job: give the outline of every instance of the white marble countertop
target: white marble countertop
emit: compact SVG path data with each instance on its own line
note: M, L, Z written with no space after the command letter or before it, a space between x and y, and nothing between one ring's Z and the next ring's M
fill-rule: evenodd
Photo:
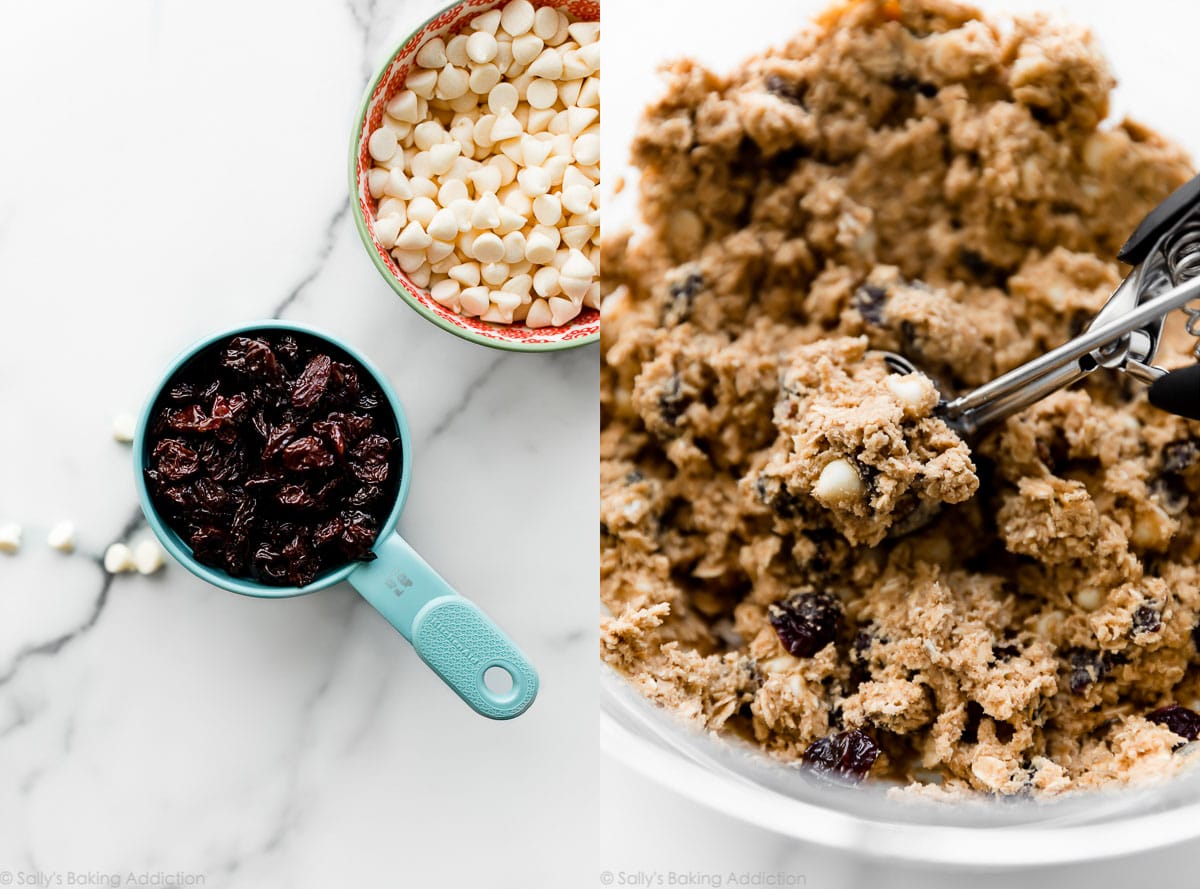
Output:
M92 875L90 885L130 885L129 874L169 874L153 885L306 889L345 886L581 886L576 870L589 837L564 807L590 795L595 759L595 678L597 348L544 357L495 352L459 340L423 321L395 296L368 261L348 214L346 158L361 92L407 22L436 11L437 0L97 4L64 0L0 8L0 102L8 124L0 155L0 518L25 525L25 547L15 556L0 555L0 886ZM342 336L382 365L406 405L414 443L414 480L400 529L428 560L510 632L541 670L541 696L526 716L498 724L475 715L427 670L404 640L347 586L293 600L257 600L217 591L172 564L156 577L105 576L97 560L109 542L145 535L136 506L129 449L109 437L114 412L137 409L166 362L195 339L220 327L272 316L310 322ZM66 517L79 527L80 550L66 557L44 545L48 526Z
M932 872L833 852L753 827L678 796L652 782L624 763L605 758L601 771L605 823L618 826L605 829L597 869L614 875L612 885L634 885L639 873L668 883L674 873L678 885L727 886L730 874L784 874L810 889L880 889L884 887L1012 887L1067 889L1161 882L1169 874L1192 874L1200 843L1127 859L1074 868L1050 868L1003 873ZM655 68L663 60L690 54L721 70L781 39L830 4L830 0L759 0L739 5L720 0L657 0L653 3L611 2L604 19L606 47L621 46L621 63L606 66L602 151L609 184L627 159L628 147L640 108L660 90ZM1200 6L1167 0L1149 0L1132 6L1123 0L978 0L977 5L992 9L1056 11L1093 26L1120 82L1112 111L1119 116L1126 112L1185 145L1200 158L1200 118L1190 111L1194 35L1200 31ZM605 203L605 225L627 216L632 188L617 201Z

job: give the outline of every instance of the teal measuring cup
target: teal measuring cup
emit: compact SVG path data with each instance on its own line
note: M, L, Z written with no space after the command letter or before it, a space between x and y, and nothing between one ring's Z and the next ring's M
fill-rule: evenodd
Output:
M494 720L517 717L530 707L538 690L538 676L526 657L480 608L456 592L395 530L411 484L412 458L411 438L402 405L388 381L369 360L337 338L306 325L278 320L242 325L207 336L177 357L169 366L141 412L133 444L136 488L147 522L166 550L190 572L218 588L240 594L263 598L280 598L314 593L346 580L412 644L423 661L475 711ZM354 562L325 573L304 587L274 587L234 576L196 561L187 543L162 519L153 503L143 473L148 464L147 427L164 390L184 365L213 344L234 336L297 332L325 343L332 352L344 354L372 376L391 408L402 453L401 472L396 498L373 546L377 558L370 562ZM484 676L496 669L508 674L512 686L501 692L490 687Z

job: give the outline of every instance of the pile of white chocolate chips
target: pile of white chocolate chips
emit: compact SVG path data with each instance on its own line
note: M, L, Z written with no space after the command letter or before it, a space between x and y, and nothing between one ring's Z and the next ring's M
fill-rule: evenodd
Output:
M463 32L446 40L434 37L419 48L403 89L389 98L381 124L369 137L369 191L377 203L373 232L414 284L428 289L434 300L456 312L494 323L523 323L531 328L565 325L586 307L599 308L599 148L600 22L576 21L552 6L535 7L527 0L513 1L471 18Z

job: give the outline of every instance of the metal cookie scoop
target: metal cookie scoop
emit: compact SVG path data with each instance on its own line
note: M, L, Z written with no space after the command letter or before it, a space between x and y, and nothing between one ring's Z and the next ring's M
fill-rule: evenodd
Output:
M1171 372L1154 365L1166 314L1180 308L1188 315L1187 331L1200 340L1200 175L1173 192L1140 223L1118 254L1119 259L1134 266L1085 331L1063 345L1008 372L970 392L939 404L938 414L965 437L971 437L983 427L1018 412L1100 368L1118 371L1150 386L1148 400L1158 408L1183 417L1200 420L1200 341L1192 351L1199 363ZM890 352L884 355L891 369L904 373L918 370L906 357Z

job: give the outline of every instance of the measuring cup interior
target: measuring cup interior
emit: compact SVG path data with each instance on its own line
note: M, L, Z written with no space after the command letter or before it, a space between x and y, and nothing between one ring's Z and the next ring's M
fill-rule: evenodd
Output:
M300 323L281 321L270 321L243 325L213 334L191 346L174 360L147 401L139 418L134 441L135 481L140 502L148 523L164 547L193 574L223 589L245 595L279 598L305 594L329 587L347 578L362 562L352 562L322 573L311 583L303 587L266 585L247 578L235 577L222 570L202 564L195 559L189 546L163 519L154 505L143 472L149 463L148 442L149 423L163 403L171 385L212 346L232 337L287 333L319 341L324 349L358 366L371 376L388 403L392 420L393 432L401 450L399 478L388 492L395 500L376 537L376 547L393 533L407 497L411 478L411 442L407 423L400 400L384 375L363 355L325 332Z

